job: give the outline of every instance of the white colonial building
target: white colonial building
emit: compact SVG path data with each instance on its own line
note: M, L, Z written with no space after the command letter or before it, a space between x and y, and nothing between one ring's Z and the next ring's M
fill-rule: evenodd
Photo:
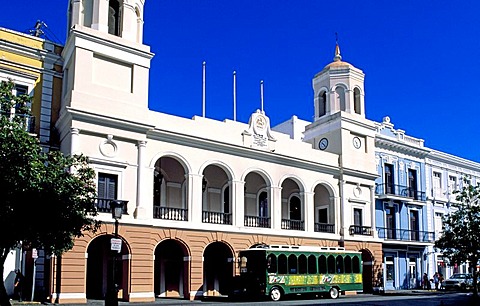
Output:
M425 148L423 140L405 135L404 131L395 129L388 119L380 123L367 120L363 71L342 60L339 45L335 49L333 60L313 76L312 87L314 94L313 123L293 116L289 120L272 128L268 115L262 110L253 110L248 123L229 120L220 121L202 117L184 118L153 111L148 108L149 69L153 53L143 42L144 0L69 0L67 41L57 62L63 65L58 74L63 78L63 89L48 118L59 134L58 143L64 154L85 154L96 173L98 192L97 205L102 228L76 240L74 248L60 257L48 258L42 272L42 291L50 301L61 303L84 303L89 299L105 299L109 283L118 283L120 300L131 302L154 301L158 296L190 299L227 293L237 272L237 251L259 244L270 244L341 247L362 253L364 292L370 292L379 287L394 289L413 288L419 285L419 275L437 270L443 258L433 250L434 235L441 227L438 217L448 212L448 198L444 184L455 174L458 183L463 173L473 174L478 180L480 165ZM109 206L113 200L123 204L123 215L116 228ZM118 255L112 256L111 238L118 236ZM441 175L443 184L436 181L437 173ZM440 195L436 196L437 186L442 186ZM46 133L39 126L40 137Z
M115 269L121 298L127 301L152 301L156 296L194 298L225 293L235 272L234 260L238 251L258 243L323 246L339 246L363 252L365 290L372 290L375 280L373 270L381 268L381 243L376 239L374 206L376 173L374 153L375 124L364 117L364 72L341 60L338 45L334 61L323 68L313 79L315 98L315 121L306 126L303 140L271 129L268 115L261 110L254 110L248 123L212 120L204 117L183 118L148 110L148 76L152 54L149 47L142 43L144 1L125 1L70 1L68 38L63 52L64 64L64 86L60 115L56 125L60 133L61 150L67 154L82 153L88 156L98 178L98 208L104 225L100 232L78 239L73 250L53 260L51 299L63 303L84 302L89 298L104 298L110 271L109 242L114 230L109 204L112 199L127 201L119 229L122 247Z

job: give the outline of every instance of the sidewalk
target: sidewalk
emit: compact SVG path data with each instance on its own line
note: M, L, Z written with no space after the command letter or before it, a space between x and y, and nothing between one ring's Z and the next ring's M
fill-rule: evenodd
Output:
M432 289L408 289L402 290L404 289L400 290L391 290L381 291L374 294L379 295L422 295L441 294L445 294L457 292L455 291L438 290Z

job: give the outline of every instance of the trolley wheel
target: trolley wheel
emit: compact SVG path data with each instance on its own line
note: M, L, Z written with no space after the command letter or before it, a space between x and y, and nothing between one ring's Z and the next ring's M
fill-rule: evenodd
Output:
M277 287L275 287L270 290L270 297L272 301L278 301L282 298L282 294L281 290Z
M332 299L337 299L339 296L339 292L338 288L334 287L332 287L329 291L329 297Z

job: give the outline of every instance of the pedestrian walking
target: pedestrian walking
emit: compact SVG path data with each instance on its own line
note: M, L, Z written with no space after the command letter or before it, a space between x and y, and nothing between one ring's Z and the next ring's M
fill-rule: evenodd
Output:
M17 269L15 270L16 276L14 282L14 297L19 299L20 303L23 299L23 290L24 280L24 276L19 269Z
M438 290L439 288L439 276L438 272L435 272L433 279L435 288L435 290Z
M444 289L444 278L442 273L439 273L439 289L442 290Z

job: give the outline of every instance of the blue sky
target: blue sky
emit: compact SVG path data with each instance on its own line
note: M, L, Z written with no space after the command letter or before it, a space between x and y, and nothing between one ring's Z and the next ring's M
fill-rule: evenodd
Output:
M233 119L232 74L237 71L237 121L247 122L250 114L260 107L260 81L264 80L264 108L273 126L295 115L304 120L312 120L313 113L312 77L333 59L336 33L344 60L363 70L366 75L365 84L366 117L379 122L388 115L396 128L405 130L408 135L424 139L427 147L480 162L479 138L480 88L480 1L408 0L397 1L375 0L324 1L317 0L146 0L145 10L144 43L150 45L154 55L150 72L150 90L149 105L151 109L188 118L202 114L202 62L206 60L206 117L220 120ZM67 0L39 1L18 0L1 3L0 26L24 32L32 28L38 19L47 23L46 33L51 40L65 41Z

